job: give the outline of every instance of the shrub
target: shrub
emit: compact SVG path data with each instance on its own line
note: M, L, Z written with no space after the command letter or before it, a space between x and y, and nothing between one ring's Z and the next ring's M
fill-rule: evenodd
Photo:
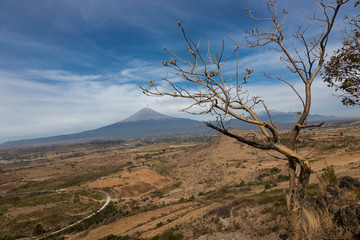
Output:
M273 207L266 207L260 212L263 214L265 214L273 212L274 208L273 210Z
M272 174L273 175L281 172L281 169L277 168L278 167L274 167L270 169L270 174Z
M123 236L119 236L111 234L111 235L108 236L104 238L101 239L104 240L139 240L141 239L130 237L129 235Z
M164 192L162 190L158 189L154 190L154 191L150 193L150 196L153 198L159 197L160 198L164 197Z
M279 225L274 225L271 229L272 232L275 232L279 230Z
M238 184L233 185L236 187L241 187L246 186L246 184L244 180L243 180Z
M323 172L319 178L319 180L323 182L327 182L328 184L335 185L337 180L337 177L334 170L333 165L331 165L321 170L323 171Z
M34 229L33 234L35 236L41 235L42 234L46 232L42 226L41 224L37 224Z
M185 237L180 233L175 233L175 229L170 229L166 231L160 235L157 235L150 239L153 240L181 240Z
M289 176L285 175L279 174L277 178L278 181L283 182L288 181L289 180Z
M337 180L333 166L334 165L331 165L321 170L323 171L321 175L316 177L319 179L320 190L322 194L326 194L327 189L326 191L328 185L335 185Z
M180 181L174 184L173 185L174 188L177 188L181 186L182 184L182 182Z
M162 222L160 222L156 224L156 227L160 227L164 225L164 223Z
M195 200L195 198L193 194L191 197L189 197L187 201L191 201Z
M225 218L229 218L231 216L231 212L230 212L232 207L231 205L228 205L224 206L218 207L208 212L210 213L207 214L212 215L216 215L218 217Z

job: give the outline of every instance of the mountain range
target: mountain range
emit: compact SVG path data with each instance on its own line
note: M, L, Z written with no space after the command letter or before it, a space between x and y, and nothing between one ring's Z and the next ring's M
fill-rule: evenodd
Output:
M198 121L182 118L176 118L159 113L149 108L144 108L128 118L110 125L95 129L77 133L39 138L22 140L10 141L0 144L0 148L7 148L25 146L35 146L59 144L63 144L80 143L95 140L118 140L135 139L157 137L202 135L211 132L208 127L198 127L204 123ZM276 124L283 123L294 122L296 119L293 113L272 112L272 119ZM310 115L309 120L314 122L335 119L335 117L331 117L320 115ZM254 128L254 126L236 121L231 122L233 128L249 129ZM267 113L258 114L262 120L268 121Z

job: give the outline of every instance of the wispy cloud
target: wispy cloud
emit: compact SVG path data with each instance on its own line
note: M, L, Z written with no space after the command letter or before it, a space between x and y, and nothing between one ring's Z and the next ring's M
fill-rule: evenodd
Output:
M61 70L39 70L31 69L33 70L28 70L27 73L31 76L42 79L60 81L82 81L97 80L103 77L104 76L98 75L83 75L71 73L67 71Z
M134 59L134 60L127 64L127 65L124 69L119 72L108 74L107 77L118 81L119 82L133 82L135 81L139 83L146 82L151 78L156 79L154 78L160 79L160 78L165 76L168 70L162 66L160 62L153 62L141 61L137 59Z
M118 121L127 117L148 104L154 103L156 99L145 97L136 83L128 84L109 84L110 81L85 81L90 77L75 75L76 79L85 80L83 81L65 81L64 84L53 84L50 82L42 82L34 81L20 74L6 72L2 71L0 74L0 100L2 103L0 109L0 115L3 116L0 120L0 141L15 139L22 137L34 137L75 132L95 128ZM68 72L68 76L74 75Z

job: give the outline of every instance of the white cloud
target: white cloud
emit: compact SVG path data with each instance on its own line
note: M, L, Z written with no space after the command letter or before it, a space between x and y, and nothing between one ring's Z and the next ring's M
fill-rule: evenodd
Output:
M116 73L84 75L61 70L42 70L32 69L18 72L0 71L0 116L0 142L11 140L70 133L92 129L116 122L126 118L147 105L161 112L169 114L175 113L179 117L178 110L173 111L167 111L176 107L169 107L169 102L163 106L159 103L158 98L148 97L143 94L138 84L146 81L150 78L161 78L166 70L160 65L133 60L133 66Z
M271 71L279 69L284 68L284 65L280 59L281 55L280 53L272 51L266 50L261 52L254 54L249 55L245 57L242 57L239 62L239 66L243 66L243 70L246 67L256 70L254 71Z
M109 73L104 76L105 79L115 82L120 83L125 83L134 82L142 84L143 83L148 83L149 79L160 79L166 75L168 70L164 67L160 63L143 61L136 59L128 62L125 68L118 72L113 73Z
M346 117L358 117L360 113L360 109L355 107L346 107L342 105L339 98L336 94L333 88L328 88L319 76L314 82L312 86L312 97L311 114L320 114L329 116ZM302 103L293 91L287 85L275 82L274 84L265 83L253 85L248 88L250 93L257 94L263 97L268 108L284 112L302 111ZM301 96L305 99L304 96L303 86L301 82L298 82L295 86Z
M32 69L27 71L27 73L31 76L48 80L63 81L78 81L97 80L99 79L103 76L99 75L86 75L74 74L67 71L61 70L40 70Z
M53 84L53 81L34 81L34 77L27 74L0 71L0 116L0 142L10 140L47 136L78 132L104 126L124 119L144 107L148 106L159 112L173 116L191 118L199 120L212 118L209 116L195 116L179 112L191 104L191 100L184 100L167 97L150 97L143 95L137 83L125 80L123 74L114 74L119 78L115 81L108 79L111 74L98 77L90 77L100 75L82 75L59 71L40 71L38 77L50 76L54 79L58 79L65 75L67 80L59 81L59 84ZM263 96L268 108L285 112L301 110L301 103L289 87L279 82L272 82L261 82L250 84L247 88L251 94ZM316 79L313 86L312 113L341 116L359 116L359 109L343 107L331 88L327 88L320 79ZM161 76L163 70L156 69L149 66L141 75L140 68L130 70L144 79L150 71L157 77ZM296 86L301 90L302 86L299 82Z
M109 81L73 81L75 82L68 81L61 84L55 84L43 82L38 82L28 79L23 75L1 71L0 74L0 100L2 103L0 107L0 137L0 141L12 140L22 138L37 137L76 132L103 126L124 119L138 110L156 101L156 98L149 98L143 95L137 84L109 84ZM77 76L77 79L89 79L85 77Z

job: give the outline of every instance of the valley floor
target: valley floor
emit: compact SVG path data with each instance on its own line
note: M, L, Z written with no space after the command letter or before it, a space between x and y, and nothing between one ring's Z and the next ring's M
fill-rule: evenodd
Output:
M1 150L0 193L0 239L36 239L79 220L97 210L104 202L104 198L98 191L107 192L111 197L111 204L101 213L59 234L57 238L74 239L196 239L207 234L239 232L252 239L264 239L270 236L275 237L286 233L286 205L284 192L288 184L287 162L273 158L274 153L263 152L238 143L234 140L224 136L210 137L198 137L139 140L120 142L99 141L74 145ZM326 168L332 167L338 177L349 175L360 179L360 125L347 125L304 131L299 140L297 151L308 159L314 171L308 191L308 196L321 195L322 187L318 179ZM53 191L65 188L67 191Z

